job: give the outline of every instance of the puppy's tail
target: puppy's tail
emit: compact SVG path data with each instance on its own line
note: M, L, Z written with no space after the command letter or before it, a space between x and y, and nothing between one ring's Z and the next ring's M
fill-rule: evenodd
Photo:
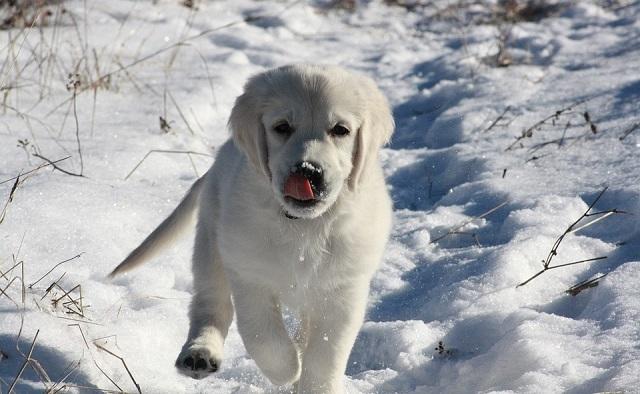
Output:
M196 181L181 202L167 218L133 251L109 274L109 278L113 278L117 275L135 268L154 256L175 239L184 230L187 225L191 223L192 215L196 208L205 175Z

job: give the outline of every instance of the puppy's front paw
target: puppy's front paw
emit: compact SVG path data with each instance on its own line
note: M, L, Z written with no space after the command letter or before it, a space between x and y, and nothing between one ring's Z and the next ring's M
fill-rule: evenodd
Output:
M204 347L191 346L184 349L183 350L176 361L176 366L180 373L196 379L201 379L218 370L221 360L217 357L211 354L210 350Z

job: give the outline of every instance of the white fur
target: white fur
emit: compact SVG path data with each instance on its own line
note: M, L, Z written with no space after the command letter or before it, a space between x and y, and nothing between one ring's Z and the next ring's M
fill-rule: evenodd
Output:
M371 80L332 66L295 65L279 68L258 75L249 80L242 95L237 100L230 118L233 139L222 146L211 169L191 190L177 209L113 273L121 272L139 264L175 232L198 199L198 221L193 258L194 287L189 335L175 365L183 372L199 379L212 371L184 367L185 359L204 362L209 370L222 361L223 345L235 308L238 329L248 352L265 375L276 385L294 384L299 393L344 393L343 376L350 351L363 320L371 278L379 264L391 226L391 204L378 161L378 150L391 137L393 122L387 102ZM283 197L284 183L292 168L301 161L313 162L323 168L327 190L314 207L297 207ZM294 339L290 338L283 323L281 309L284 305L300 314L301 328ZM288 137L276 133L272 128L282 121L288 121L296 130ZM346 136L333 136L328 133L337 122L352 131Z

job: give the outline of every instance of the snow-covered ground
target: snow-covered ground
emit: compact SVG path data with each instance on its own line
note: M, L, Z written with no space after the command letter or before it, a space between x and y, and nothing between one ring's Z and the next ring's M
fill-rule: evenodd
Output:
M277 393L247 355L234 325L226 344L226 359L217 375L198 381L179 375L172 365L187 333L191 277L189 259L191 239L185 238L168 254L112 282L105 275L172 210L192 182L205 171L228 134L225 120L247 76L272 67L301 61L340 64L373 77L392 103L398 130L381 156L395 205L395 224L382 267L373 281L369 313L351 356L345 382L350 393L454 393L487 392L547 393L640 392L640 125L640 78L640 3L632 1L536 2L539 13L516 10L528 20L506 23L495 2L441 1L407 8L362 0L352 12L299 1L202 1L196 11L173 1L114 1L68 1L52 9L47 27L0 32L0 182L37 167L49 160L65 159L56 165L83 178L44 168L14 180L0 184L0 207L7 206L0 234L0 392L5 393L14 381L37 333L31 362L15 385L15 392L115 390L138 391L123 363L104 349L122 357L143 393ZM550 266L606 256L602 259L549 270L521 287L516 286L540 271L555 242L607 186L607 190L589 213L622 210L564 237ZM572 285L608 274L574 296L565 292ZM128 176L149 150L192 151L196 154L154 152ZM605 215L588 216L574 228Z

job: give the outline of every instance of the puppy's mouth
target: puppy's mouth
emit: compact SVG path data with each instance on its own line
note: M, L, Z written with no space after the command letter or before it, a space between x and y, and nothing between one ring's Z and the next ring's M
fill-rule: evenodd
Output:
M285 181L283 194L285 202L296 210L300 210L303 211L312 209L322 201L322 193L318 191L318 186L314 180L308 178L301 174L293 173ZM285 216L291 219L295 219L299 217L289 212L285 211Z

